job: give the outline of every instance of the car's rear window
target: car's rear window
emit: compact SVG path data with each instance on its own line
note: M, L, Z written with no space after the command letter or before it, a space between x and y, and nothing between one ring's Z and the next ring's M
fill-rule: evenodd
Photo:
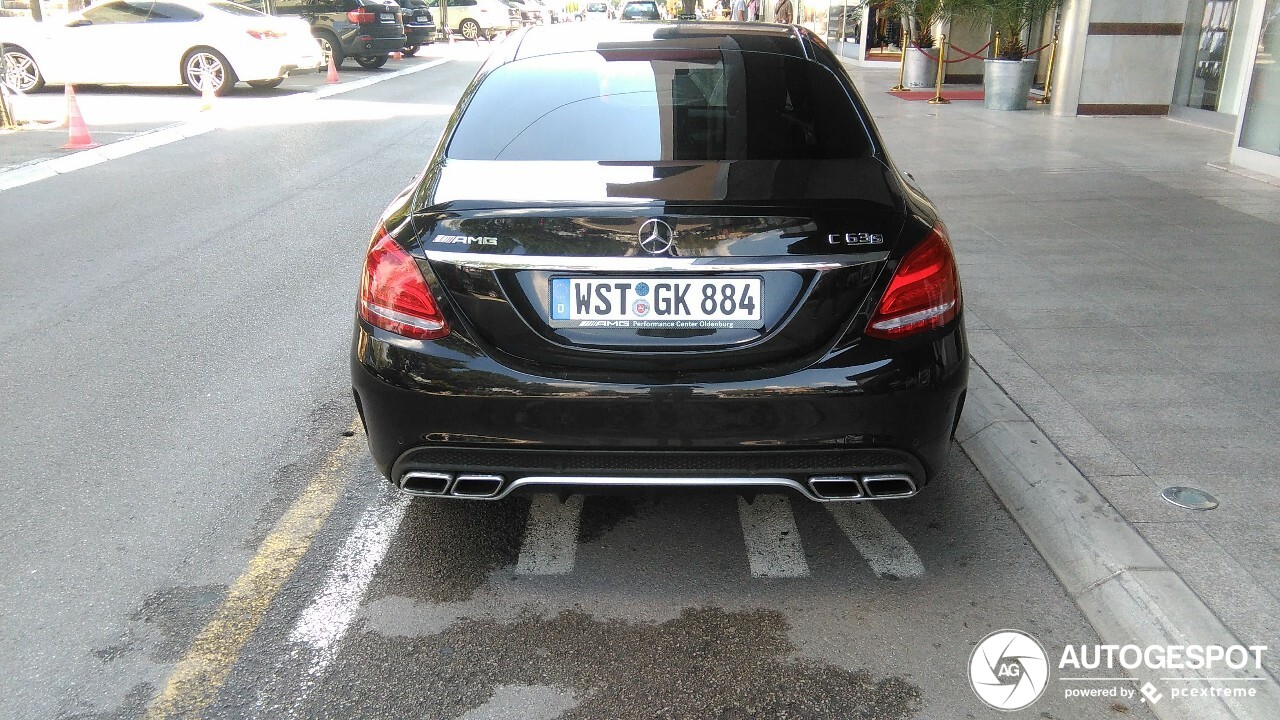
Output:
M872 143L843 85L825 67L798 57L723 49L702 50L626 49L556 54L519 60L500 66L483 79L466 106L445 151L448 158L471 160L707 161L761 159L852 158L869 155Z
M241 4L230 2L216 1L209 3L210 6L226 13L239 16L259 17L265 15L261 10L246 6L250 3Z

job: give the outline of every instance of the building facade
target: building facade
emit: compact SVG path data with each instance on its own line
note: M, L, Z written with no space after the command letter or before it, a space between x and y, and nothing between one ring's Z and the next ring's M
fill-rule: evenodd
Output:
M1058 115L1162 115L1235 133L1231 163L1280 178L1280 0L1066 0L1060 12L1032 30L1026 44L1035 48L1051 39L1056 28L1059 40L1053 71L1050 111ZM855 48L841 51L854 62L868 64L894 60L898 49L883 31L888 21L874 0L802 0L799 19L838 47L842 44ZM987 29L962 26L949 29L958 46L976 50L990 38ZM975 59L950 66L947 72L952 82L980 82L983 64ZM1047 71L1047 53L1042 53L1037 80L1042 85Z

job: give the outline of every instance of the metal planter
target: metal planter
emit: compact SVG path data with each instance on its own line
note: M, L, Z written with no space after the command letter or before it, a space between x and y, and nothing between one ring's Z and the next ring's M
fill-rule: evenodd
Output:
M1033 58L1026 58L1020 61L992 59L984 60L984 108L996 110L1027 110L1029 92L1034 78L1037 61Z

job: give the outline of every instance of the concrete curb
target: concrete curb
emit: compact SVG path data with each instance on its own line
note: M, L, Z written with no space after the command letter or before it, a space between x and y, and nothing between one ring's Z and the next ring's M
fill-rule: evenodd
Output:
M1105 643L1119 645L1238 645L1240 641L1134 528L1130 526L983 369L975 357L965 409L957 431L957 440ZM1274 720L1280 717L1280 685L1264 670L1153 670L1143 667L1125 672L1140 685L1150 681L1165 697L1149 707L1161 720ZM1209 679L1227 677L1252 679L1218 686L1257 688L1254 698L1171 698L1170 688L1213 687L1214 683L1161 680L1168 677Z
M219 128L217 113L182 123L162 127L92 149L23 165L0 172L0 192L56 176L66 174L101 163L204 134ZM313 101L361 89L399 77L424 71L449 62L450 58L441 59L386 74L334 85L328 85L303 93L271 99L266 103L292 103Z

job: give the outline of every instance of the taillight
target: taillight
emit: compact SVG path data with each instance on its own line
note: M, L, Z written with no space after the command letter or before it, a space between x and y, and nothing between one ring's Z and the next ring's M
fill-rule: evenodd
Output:
M375 327L413 339L430 340L447 336L449 329L414 259L380 228L366 256L360 291L359 314L362 319Z
M955 261L944 226L939 223L920 244L908 253L900 263L866 329L865 334L878 338L894 339L942 326L957 316L961 308L961 289Z
M349 11L346 16L350 22L356 24L362 24L373 23L377 21L377 14L371 11L362 8L355 10Z
M249 35L255 39L276 39L285 37L285 33L271 30L265 30L251 29L246 31L248 35Z

